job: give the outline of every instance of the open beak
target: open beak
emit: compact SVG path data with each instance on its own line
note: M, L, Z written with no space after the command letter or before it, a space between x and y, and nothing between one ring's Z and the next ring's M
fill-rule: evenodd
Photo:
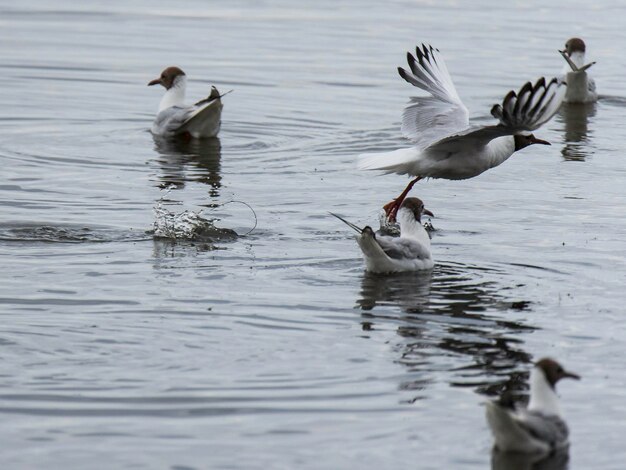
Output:
M430 211L424 208L422 212L423 215L426 215L431 217L435 217L433 213Z
M579 375L566 371L564 371L562 375L562 378L569 378L577 380L579 380L581 379Z
M534 144L551 145L548 141L543 140L533 137L531 141Z
M158 78L153 80L148 83L148 86L154 86L152 85L162 84L162 82L160 78Z

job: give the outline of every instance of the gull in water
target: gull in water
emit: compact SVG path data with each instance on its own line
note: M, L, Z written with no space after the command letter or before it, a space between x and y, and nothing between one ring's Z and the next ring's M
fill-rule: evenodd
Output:
M198 138L208 138L217 136L221 125L222 97L216 88L212 87L210 95L206 98L192 105L184 104L187 79L186 75L180 68L172 66L163 70L160 77L149 82L148 86L160 84L167 90L161 100L156 117L151 129L152 134L164 137L173 137L180 136Z
M583 40L579 38L571 38L565 44L564 50L559 50L559 52L567 62L563 70L564 78L567 83L567 90L564 101L570 103L589 103L597 101L597 95L595 81L585 72L597 62L592 62L585 64L585 56L586 46Z
M499 451L529 453L546 455L552 452L561 450L568 446L568 428L563 418L555 388L556 383L561 379L565 378L580 379L578 375L568 372L557 362L547 357L537 362L531 372L530 379L530 400L527 408L516 408L512 403L491 401L486 402L486 416L495 440L495 446Z
M400 237L377 236L371 227L367 226L363 229L335 214L330 213L345 223L359 234L356 238L363 253L367 271L378 273L389 273L428 270L432 269L434 265L430 250L430 237L420 221L423 214L433 217L432 213L425 208L423 203L420 199L411 197L405 199L398 211L397 217L400 227Z
M533 144L550 145L546 141L538 139L530 132L540 127L556 113L562 101L566 87L564 83L556 78L549 80L541 78L534 84L528 82L517 92L511 91L506 95L501 105L494 105L490 112L500 123L496 125L469 127L469 112L458 95L443 59L438 50L422 44L422 48L416 47L416 57L407 52L409 71L399 67L399 75L411 84L429 93L431 97L414 97L404 111L401 128L403 135L414 142L414 147L384 153L360 155L358 165L360 169L383 170L389 173L408 174L415 177L398 198L385 206L387 217L393 221L403 200L416 182L425 177L456 180L471 178L504 162L515 152Z

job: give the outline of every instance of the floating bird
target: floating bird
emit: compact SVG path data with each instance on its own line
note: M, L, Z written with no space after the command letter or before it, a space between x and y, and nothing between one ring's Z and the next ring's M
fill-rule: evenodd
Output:
M517 93L510 91L505 97L501 105L494 105L490 113L500 121L498 125L469 127L469 112L458 95L443 59L438 50L422 44L422 48L416 47L416 58L410 53L406 53L410 71L399 67L398 71L401 77L411 84L430 93L432 97L414 97L404 111L401 130L404 136L416 143L414 147L384 153L360 155L358 168L372 170L383 170L389 173L407 174L415 176L399 197L384 207L389 220L393 220L404 198L416 182L423 178L464 179L476 176L504 162L515 152L533 144L551 145L547 142L536 138L530 131L537 129L556 113L562 101L566 87L564 83L556 78L546 81L542 76L534 85L528 81Z
M579 38L571 38L565 44L564 50L559 50L559 52L567 62L563 72L565 81L567 82L567 91L565 95L564 101L570 103L589 103L597 101L597 95L595 82L585 71L597 62L591 62L584 65L586 46L583 40Z
M159 136L168 137L183 136L197 138L208 138L217 136L221 125L222 97L216 88L212 87L210 95L206 98L192 105L184 105L187 78L185 74L179 67L167 67L161 74L160 77L149 82L148 86L160 84L167 90L160 103L157 115L151 129L152 133Z
M363 253L367 271L378 273L388 273L427 270L432 269L434 265L430 250L430 237L421 222L421 215L433 216L432 212L424 208L424 203L420 199L411 197L404 200L398 212L398 220L400 227L400 237L377 236L371 227L367 226L363 229L335 214L330 213L345 223L359 234L356 238Z
M563 419L555 387L556 383L563 378L580 379L578 375L568 372L557 362L547 357L537 362L531 372L530 381L530 400L527 408L517 408L511 403L488 401L486 411L487 420L495 439L495 446L499 451L545 454L568 447L568 427Z

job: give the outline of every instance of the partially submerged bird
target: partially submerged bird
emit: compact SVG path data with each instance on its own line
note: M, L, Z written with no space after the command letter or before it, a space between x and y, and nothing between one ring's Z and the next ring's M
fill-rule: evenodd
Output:
M564 78L567 83L567 91L565 95L564 101L570 103L589 103L597 101L597 95L595 82L586 71L596 62L585 63L585 58L586 46L583 40L579 38L570 38L565 44L564 50L558 50L568 64L563 69Z
M149 82L148 86L160 84L167 90L160 103L157 115L151 129L152 133L159 136L168 137L182 136L198 138L208 138L217 136L221 125L222 97L216 88L212 87L210 95L206 98L192 105L184 105L187 78L185 74L180 68L171 66L163 70L160 77Z
M356 238L363 253L367 271L378 273L388 273L425 270L432 269L434 265L430 250L430 237L421 222L421 215L427 215L433 217L432 213L425 208L423 203L420 199L411 197L405 199L398 212L398 220L400 227L400 237L393 237L376 235L371 227L367 226L363 229L335 214L330 213L345 223L359 234Z
M495 440L495 446L499 451L545 454L565 448L569 443L568 439L569 431L563 418L555 388L556 383L561 379L566 378L579 379L579 376L567 371L557 362L552 359L544 358L537 362L531 372L530 381L530 400L527 408L517 408L511 403L491 401L486 402L486 417Z
M538 139L530 132L540 127L556 113L562 101L566 87L564 83L556 78L548 80L542 77L534 85L528 81L517 93L510 91L505 97L501 105L494 105L490 113L500 121L498 125L469 127L469 113L457 93L442 56L431 46L416 47L416 58L410 53L406 53L410 71L399 67L398 71L401 77L411 84L430 93L431 97L414 97L404 111L401 130L403 135L414 142L414 147L384 153L360 155L358 165L360 169L383 170L389 173L407 174L415 176L399 197L384 207L389 219L393 220L404 198L416 182L423 178L464 179L476 176L504 162L515 152L533 144L551 145L546 141Z

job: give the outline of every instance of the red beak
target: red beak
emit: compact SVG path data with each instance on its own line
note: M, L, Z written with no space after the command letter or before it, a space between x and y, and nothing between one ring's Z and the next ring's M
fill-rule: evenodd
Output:
M534 144L551 145L549 142L544 140L538 139L533 136L532 140L530 141Z
M430 211L424 208L422 212L423 215L426 215L431 217L435 217L433 213Z
M158 78L153 80L148 83L148 86L154 86L152 85L162 84L162 82L160 78Z
M574 373L566 371L564 371L562 377L565 378L569 378L577 380L580 380L580 376Z

